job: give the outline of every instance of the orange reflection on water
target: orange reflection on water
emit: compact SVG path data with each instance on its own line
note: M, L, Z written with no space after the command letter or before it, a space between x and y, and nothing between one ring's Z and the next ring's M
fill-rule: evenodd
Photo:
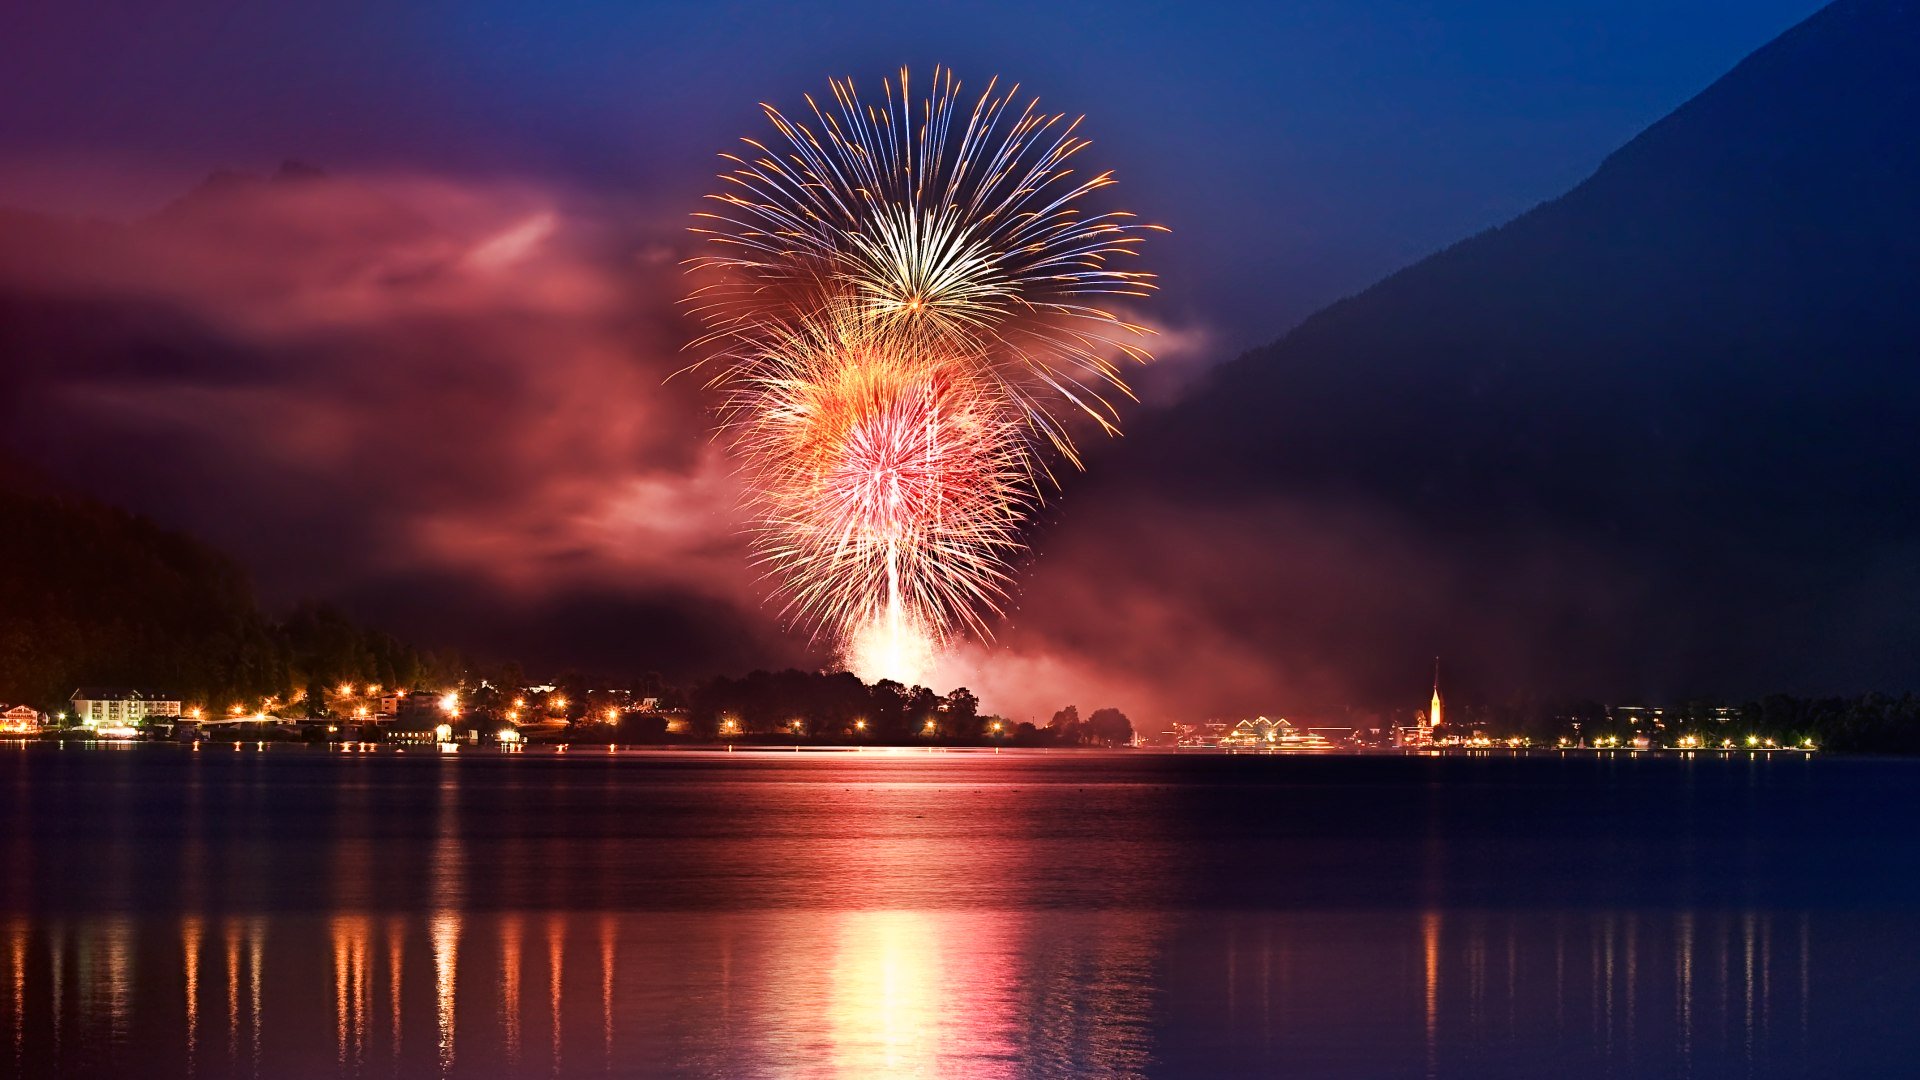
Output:
M552 1065L555 1075L561 1071L562 1001L566 920L564 915L554 913L547 916L547 928Z
M1432 1077L1437 1070L1439 1002L1440 954L1439 948L1441 917L1437 910L1423 913L1421 920L1424 966L1424 995L1425 1041L1427 1060L1427 1074Z
M29 927L25 918L10 919L8 929L9 961L9 981L12 994L12 1009L11 1014L15 1072L19 1074L24 1050L27 952L29 937Z
M435 977L436 1018L438 1037L438 1060L443 1074L451 1071L455 1058L456 987L460 920L458 913L444 912L433 918L430 929Z
M225 926L225 952L227 983L228 1053L229 1060L237 1060L240 1028L239 1012L240 992L240 977L242 958L242 930L238 921L229 919Z
M438 1063L443 1076L452 1070L455 1060L457 970L461 918L459 910L465 896L466 854L460 828L460 769L442 768L437 789L437 822L430 867L432 898L437 911L428 928L434 963Z
M599 918L603 1036L603 1059L610 1070L613 1058L614 1005L615 969L617 962L617 947L619 926L617 918L609 913L604 913Z
M255 1075L259 1073L261 1062L263 1009L262 990L266 921L260 917L249 920L247 936L249 988L249 1026L252 1039L252 1064Z
M1675 1020L1679 1036L1678 1052L1683 1065L1690 1067L1692 1055L1693 1024L1694 965L1693 960L1695 931L1694 916L1690 911L1678 914L1675 938Z
M510 1064L518 1063L520 1050L520 1009L521 987L522 919L518 915L510 914L501 917L499 925L499 941L501 952L502 976L500 1013L504 1032L506 1061Z
M368 975L370 941L372 933L371 921L366 916L336 916L331 922L335 1000L336 1060L344 1071L350 1062L356 1071L364 1060L366 1045L370 990Z
M402 1045L403 1005L404 999L402 993L405 956L406 923L403 918L396 916L388 919L386 925L388 948L388 976L391 1017L391 1055L397 1063L400 1056Z
M203 930L200 918L189 916L182 920L181 935L185 1005L187 1070L190 1074L195 1071L198 1042L199 955Z
M48 946L50 971L49 986L52 1002L52 1020L50 1026L55 1061L59 1059L62 1050L63 1018L65 1010L64 978L65 956L65 938L64 927L56 923L50 932Z
M239 1056L243 999L246 1007L245 1024L251 1036L252 1063L257 1073L261 1057L262 978L266 925L263 919L242 920L230 918L223 921L222 932L225 966L229 1061L238 1062ZM184 982L186 987L190 1067L197 1047L199 1007L200 951L205 929L198 917L189 916L182 920L181 932ZM242 983L243 970L247 976L244 997Z

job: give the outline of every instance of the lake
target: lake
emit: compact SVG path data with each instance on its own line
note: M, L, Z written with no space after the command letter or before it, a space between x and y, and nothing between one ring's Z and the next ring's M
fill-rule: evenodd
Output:
M370 753L209 745L0 746L0 1074L113 1077L683 1076L688 1077L1061 1076L1513 1077L1886 1075L1920 1060L1920 762L1795 756L1284 757L1073 752L763 752Z

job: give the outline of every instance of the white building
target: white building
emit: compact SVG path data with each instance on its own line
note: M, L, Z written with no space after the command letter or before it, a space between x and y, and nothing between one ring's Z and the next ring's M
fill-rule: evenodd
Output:
M1316 732L1303 732L1284 718L1274 719L1261 716L1248 720L1242 720L1230 731L1219 737L1217 744L1223 748L1297 752L1302 751L1325 751L1334 749L1334 744L1323 735Z
M93 728L132 727L151 717L178 718L182 712L182 702L177 698L152 690L106 687L83 687L76 690L71 699L75 717L80 724Z

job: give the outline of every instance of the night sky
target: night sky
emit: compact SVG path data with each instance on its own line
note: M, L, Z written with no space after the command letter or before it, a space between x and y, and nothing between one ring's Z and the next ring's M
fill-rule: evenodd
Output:
M1574 185L1610 151L1820 5L1809 0L1429 4L1352 0L1237 5L1118 3L1041 5L839 4L168 4L162 16L140 4L29 3L0 14L0 204L122 215L152 210L216 168L264 170L289 157L341 172L400 171L453 178L528 181L620 199L640 221L670 227L709 186L714 153L753 126L755 102L795 103L834 74L874 81L903 65L947 64L980 85L991 75L1019 81L1057 110L1088 114L1101 159L1119 170L1129 204L1177 229L1154 257L1169 284L1161 318L1208 332L1215 356L1270 340L1316 308L1448 243L1503 220Z
M1568 191L1620 146L1820 6L1812 2L1423 4L1344 0L1248 6L840 4L812 14L790 5L454 4L301 5L24 3L0 12L0 206L26 212L0 215L0 286L30 315L8 340L4 447L65 483L205 537L242 559L271 604L319 596L415 638L556 665L687 673L816 660L803 638L780 629L746 568L728 465L707 435L706 401L693 379L670 380L689 330L677 311L686 222L732 139L758 131L757 101L793 106L838 74L870 86L902 64L950 63L975 88L993 74L1019 81L1051 108L1087 115L1095 159L1118 170L1125 204L1175 230L1150 250L1167 288L1146 313L1163 334L1164 369L1145 377L1141 421L1179 401L1206 371L1405 265ZM1070 694L1089 708L1103 685L1098 649L1028 609L993 655L975 656L959 672L1021 715ZM1292 688L1252 678L1207 706L1279 708ZM1315 703L1382 698L1372 677L1314 679ZM1046 566L1048 598L1099 592L1101 582ZM266 178L286 159L319 166L325 178L202 180L219 170ZM1371 421L1387 428L1418 416L1421 404L1394 398ZM1481 687L1496 695L1515 681L1483 669ZM1071 520L1078 480L1048 518ZM1454 642L1399 642L1410 658ZM1626 659L1604 675L1642 687Z

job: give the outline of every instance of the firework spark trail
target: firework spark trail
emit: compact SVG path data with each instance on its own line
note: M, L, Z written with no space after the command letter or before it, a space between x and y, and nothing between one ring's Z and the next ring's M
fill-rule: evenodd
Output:
M901 677L957 628L985 634L985 614L1003 610L1022 525L1041 498L1049 451L1080 465L1067 425L1076 414L1113 433L1118 414L1110 395L1130 396L1118 363L1151 359L1138 342L1149 332L1102 305L1150 293L1153 275L1126 267L1150 226L1121 211L1087 209L1089 198L1113 183L1110 172L1078 177L1069 162L1089 145L1075 121L991 84L967 110L951 72L936 68L930 92L916 101L905 69L874 104L861 101L849 80L833 81L830 103L813 99L799 120L762 105L778 138L745 141L751 152L730 155L716 209L698 214L695 230L713 246L689 266L702 281L689 298L707 330L696 344L723 394L722 413L746 470L759 559L781 583L789 616L832 633L861 674Z

